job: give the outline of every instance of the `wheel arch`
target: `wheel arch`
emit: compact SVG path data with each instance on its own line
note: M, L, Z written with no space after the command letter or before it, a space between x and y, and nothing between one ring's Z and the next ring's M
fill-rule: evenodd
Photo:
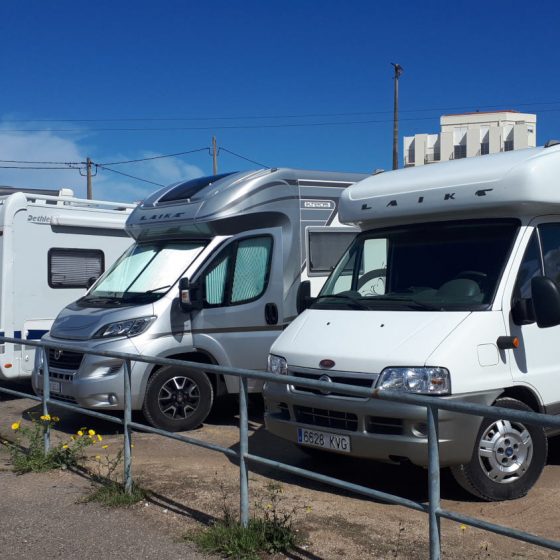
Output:
M210 353L203 350L195 350L197 351L181 352L165 356L166 359L174 359L187 361L204 364L218 365L217 360ZM220 396L226 393L227 391L224 379L222 374L206 373L212 385L215 396ZM146 378L143 393L145 399L146 388L149 380L159 369L165 366L155 364Z
M525 386L517 385L518 386L507 387L498 398L509 397L517 400L529 406L533 411L542 413L544 411L544 407L538 395L531 389Z

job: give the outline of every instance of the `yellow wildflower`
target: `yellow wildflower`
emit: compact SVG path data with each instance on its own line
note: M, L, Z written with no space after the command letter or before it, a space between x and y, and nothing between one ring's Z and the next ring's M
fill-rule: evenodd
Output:
M265 507L265 509L270 510L272 509L272 504L267 504Z
M92 429L91 428L88 432L88 435L91 436L95 436L96 434L94 430Z
M101 435L98 434L97 437L98 441L102 441L102 439L103 439Z
M468 527L464 524L462 524L461 523L460 528L463 533L467 528Z
M43 421L49 421L51 420L51 416L48 414L44 415L41 415L40 418Z
M60 420L60 418L56 416L53 416L52 419L53 422L59 422Z
M98 455L96 455L95 458L96 460L100 460L102 458Z
M12 424L11 427L12 430L16 431L20 429L20 422L16 422Z
M65 443L62 447L62 449L68 449L68 445L66 444Z
M84 432L81 430L80 429L77 433L77 435L81 437L82 436L84 435Z
M77 438L73 435L71 437L72 442L73 441Z
M108 447L108 445L104 445L103 444L102 449L107 449Z

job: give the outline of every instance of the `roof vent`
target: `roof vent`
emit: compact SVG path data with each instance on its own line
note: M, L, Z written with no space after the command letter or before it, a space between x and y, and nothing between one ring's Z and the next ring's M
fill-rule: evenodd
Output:
M560 145L560 141L558 140L550 139L552 140L547 141L544 147L547 148L558 145Z

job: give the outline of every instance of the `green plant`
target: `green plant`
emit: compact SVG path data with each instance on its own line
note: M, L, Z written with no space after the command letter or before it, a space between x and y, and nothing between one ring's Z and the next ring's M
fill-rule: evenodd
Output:
M272 482L266 486L267 493L265 498L260 498L255 504L256 515L250 519L247 527L243 527L235 518L227 503L226 495L222 486L223 498L223 518L204 531L188 535L188 539L193 541L204 550L217 553L236 560L258 560L261 553L271 553L286 552L296 547L300 541L300 537L293 527L293 518L299 507L295 507L290 510L286 510L281 507L282 495L282 488L280 484Z
M124 450L121 447L113 457L108 452L103 456L97 455L92 460L95 465L92 474L93 479L97 484L93 490L85 499L86 502L95 501L109 507L128 507L146 498L147 494L145 490L133 482L129 492L126 491L122 478L118 470L122 463ZM102 449L107 450L109 446L103 444Z
M21 474L29 472L40 472L55 469L65 469L78 466L84 459L84 449L102 439L94 430L81 429L66 442L60 442L54 445L46 452L44 448L44 434L59 421L59 417L47 415L31 418L31 425L22 425L20 421L13 423L11 427L14 433L14 441L7 443L14 472Z

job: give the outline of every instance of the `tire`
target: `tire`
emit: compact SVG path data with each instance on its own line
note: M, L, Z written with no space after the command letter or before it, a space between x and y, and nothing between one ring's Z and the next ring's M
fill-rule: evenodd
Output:
M192 430L201 425L207 417L212 407L214 394L212 385L207 375L201 371L167 366L156 371L150 378L147 385L143 408L143 413L148 423L155 427L173 432Z
M497 501L517 499L527 494L538 479L546 463L548 450L548 442L543 428L511 420L497 420L484 418L478 432L472 456L468 463L451 467L451 471L458 484L470 493L487 501ZM529 412L534 411L523 402L510 398L499 398L494 406Z

